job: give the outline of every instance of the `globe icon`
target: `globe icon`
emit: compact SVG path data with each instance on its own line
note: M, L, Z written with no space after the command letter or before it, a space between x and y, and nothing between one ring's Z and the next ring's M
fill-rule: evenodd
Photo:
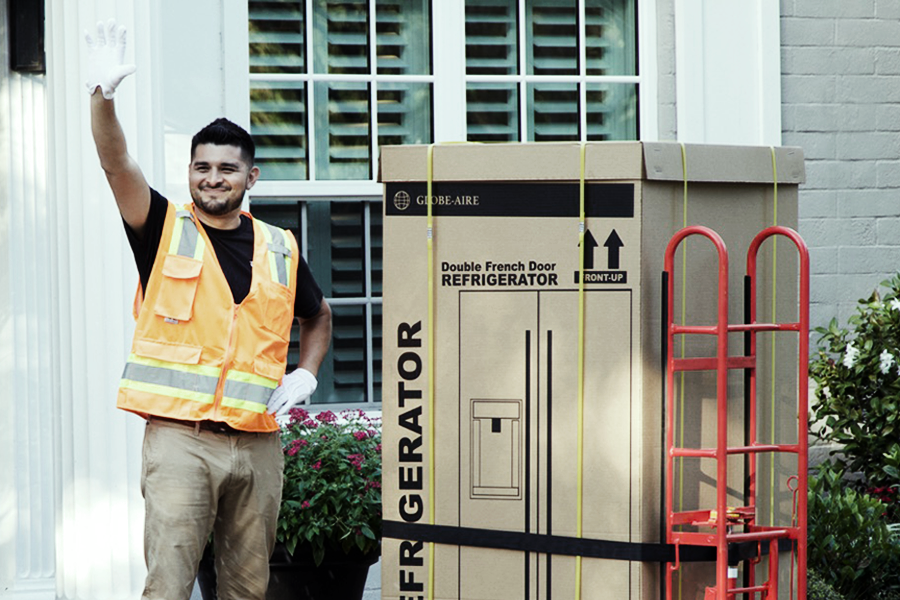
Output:
M410 198L407 192L403 191L400 191L395 194L394 199L394 203L395 207L399 210L405 210L409 207L410 203Z

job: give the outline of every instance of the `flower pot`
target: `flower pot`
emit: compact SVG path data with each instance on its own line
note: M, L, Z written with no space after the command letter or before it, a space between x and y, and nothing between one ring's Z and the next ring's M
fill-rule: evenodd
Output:
M315 566L310 549L298 547L293 555L288 554L284 547L278 545L270 561L270 580L265 600L360 600L363 595L369 567L378 560L379 552L374 552L365 555L355 549L348 555L339 549L326 551L322 564Z
M360 600L363 595L369 567L378 560L379 551L363 554L355 549L348 555L339 549L327 551L322 563L316 567L309 548L298 547L291 556L281 544L277 544L270 562L270 579L265 600ZM208 546L198 570L198 584L203 600L216 600L214 559Z

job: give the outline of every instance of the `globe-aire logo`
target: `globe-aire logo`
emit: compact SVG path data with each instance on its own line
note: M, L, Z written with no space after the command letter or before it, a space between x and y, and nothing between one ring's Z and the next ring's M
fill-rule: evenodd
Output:
M410 197L408 193L402 190L400 190L394 195L393 200L394 205L398 210L403 211L407 209L410 205Z

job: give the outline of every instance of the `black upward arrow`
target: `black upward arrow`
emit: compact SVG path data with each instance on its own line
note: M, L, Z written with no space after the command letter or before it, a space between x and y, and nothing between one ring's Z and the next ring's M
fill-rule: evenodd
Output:
M624 245L614 228L604 244L604 247L608 248L608 269L619 269L619 249L624 246Z
M594 264L594 254L593 250L598 247L598 243L589 230L586 230L584 235L583 252L584 255L583 266L585 270L589 270L593 269Z

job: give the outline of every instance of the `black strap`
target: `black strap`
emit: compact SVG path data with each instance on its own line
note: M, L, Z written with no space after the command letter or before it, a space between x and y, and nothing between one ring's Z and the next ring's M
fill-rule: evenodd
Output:
M499 531L476 528L383 521L383 536L387 538L430 542L451 545L513 550L548 554L646 562L675 562L674 546L666 544L621 542L508 531ZM714 561L716 556L714 547L682 546L680 561Z
M490 530L477 528L388 521L383 521L383 538L429 542L448 545L512 550L526 552L642 562L675 562L675 546L670 544L629 542L575 538L565 536ZM716 548L708 546L681 545L678 559L682 562L710 562L716 560ZM729 546L729 563L756 557L757 542L740 543ZM779 549L789 551L791 546L790 539L779 540ZM768 544L762 544L762 554L768 554Z

